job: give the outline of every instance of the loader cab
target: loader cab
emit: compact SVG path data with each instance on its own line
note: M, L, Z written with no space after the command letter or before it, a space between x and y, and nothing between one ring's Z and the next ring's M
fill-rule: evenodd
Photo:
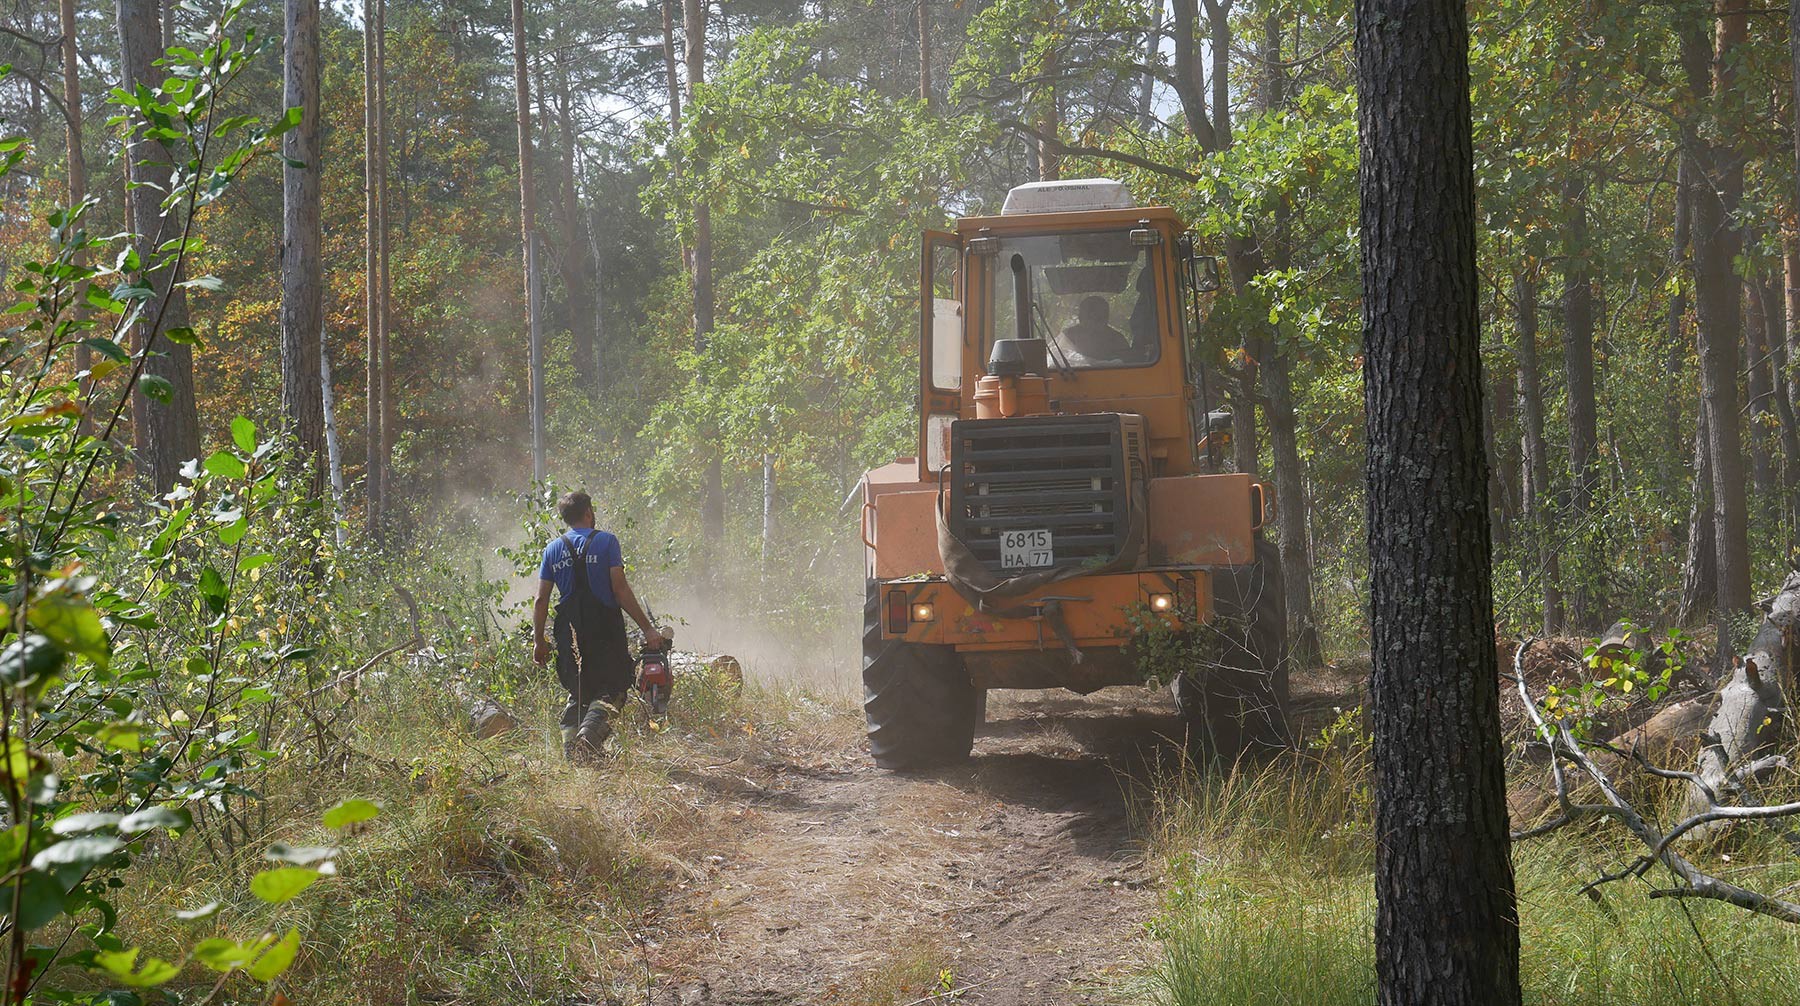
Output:
M1010 191L999 216L961 218L954 231L926 234L923 265L921 477L929 482L948 463L950 423L978 415L978 394L995 361L996 348L1010 359L1022 345L1027 360L1042 359L1044 400L1030 408L1040 414L1126 413L1144 416L1153 475L1181 475L1198 470L1194 423L1201 401L1188 364L1186 314L1195 302L1194 291L1217 281L1209 259L1197 266L1180 220L1169 207L1138 207L1124 185L1108 178L1025 184Z

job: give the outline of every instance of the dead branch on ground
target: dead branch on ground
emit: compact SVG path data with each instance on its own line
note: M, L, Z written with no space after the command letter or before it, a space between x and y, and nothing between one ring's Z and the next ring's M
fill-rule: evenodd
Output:
M1656 767L1639 751L1622 752L1608 744L1598 747L1626 754L1654 776L1688 782L1699 805L1690 800L1689 815L1666 832L1658 829L1624 798L1605 771L1587 753L1564 717L1550 724L1530 692L1524 670L1525 655L1536 639L1523 639L1515 656L1512 677L1541 742L1550 749L1558 816L1541 826L1513 834L1516 841L1540 836L1581 820L1602 817L1619 821L1647 850L1619 871L1605 873L1582 891L1596 897L1600 885L1642 875L1660 864L1679 882L1675 887L1651 890L1650 898L1693 898L1720 901L1786 922L1800 924L1800 904L1765 895L1708 875L1674 849L1674 841L1711 823L1730 820L1771 819L1800 815L1800 802L1775 805L1728 805L1721 802L1719 785L1711 764L1703 754L1703 772L1692 772ZM1606 799L1604 803L1576 803L1573 797L1565 763L1592 782Z

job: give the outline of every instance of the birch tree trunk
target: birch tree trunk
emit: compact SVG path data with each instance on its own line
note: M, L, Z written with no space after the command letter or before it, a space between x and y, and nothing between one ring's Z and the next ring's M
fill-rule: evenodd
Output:
M332 503L333 527L336 543L341 547L347 544L347 515L345 511L345 487L342 468L341 448L335 416L335 396L327 331L321 327L319 338L320 382L324 438Z

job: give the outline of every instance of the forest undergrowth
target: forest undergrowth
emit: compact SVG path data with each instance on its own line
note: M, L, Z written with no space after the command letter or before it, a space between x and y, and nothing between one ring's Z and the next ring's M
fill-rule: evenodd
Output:
M1222 771L1172 774L1158 780L1143 811L1150 848L1164 869L1163 902L1152 932L1163 948L1158 968L1128 992L1170 1006L1232 1003L1247 1006L1367 1004L1376 995L1373 788L1367 739L1352 713L1313 737L1305 748L1268 762ZM1587 891L1587 886L1640 854L1616 827L1602 823L1514 843L1513 856L1521 924L1521 973L1529 1006L1601 1006L1620 1002L1693 1006L1790 1001L1800 978L1800 929L1716 903L1649 898L1660 882L1656 874ZM1800 885L1800 863L1778 828L1741 828L1686 854L1724 877L1765 891ZM1653 810L1662 820L1679 819L1681 794L1671 785L1652 794Z

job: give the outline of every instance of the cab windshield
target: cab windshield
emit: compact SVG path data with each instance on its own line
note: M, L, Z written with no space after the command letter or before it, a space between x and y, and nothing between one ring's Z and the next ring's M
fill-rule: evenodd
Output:
M992 323L987 339L1044 338L1051 367L1061 371L1147 366L1157 361L1160 350L1157 297L1150 248L1134 246L1128 229L1002 238L996 255L988 256Z

